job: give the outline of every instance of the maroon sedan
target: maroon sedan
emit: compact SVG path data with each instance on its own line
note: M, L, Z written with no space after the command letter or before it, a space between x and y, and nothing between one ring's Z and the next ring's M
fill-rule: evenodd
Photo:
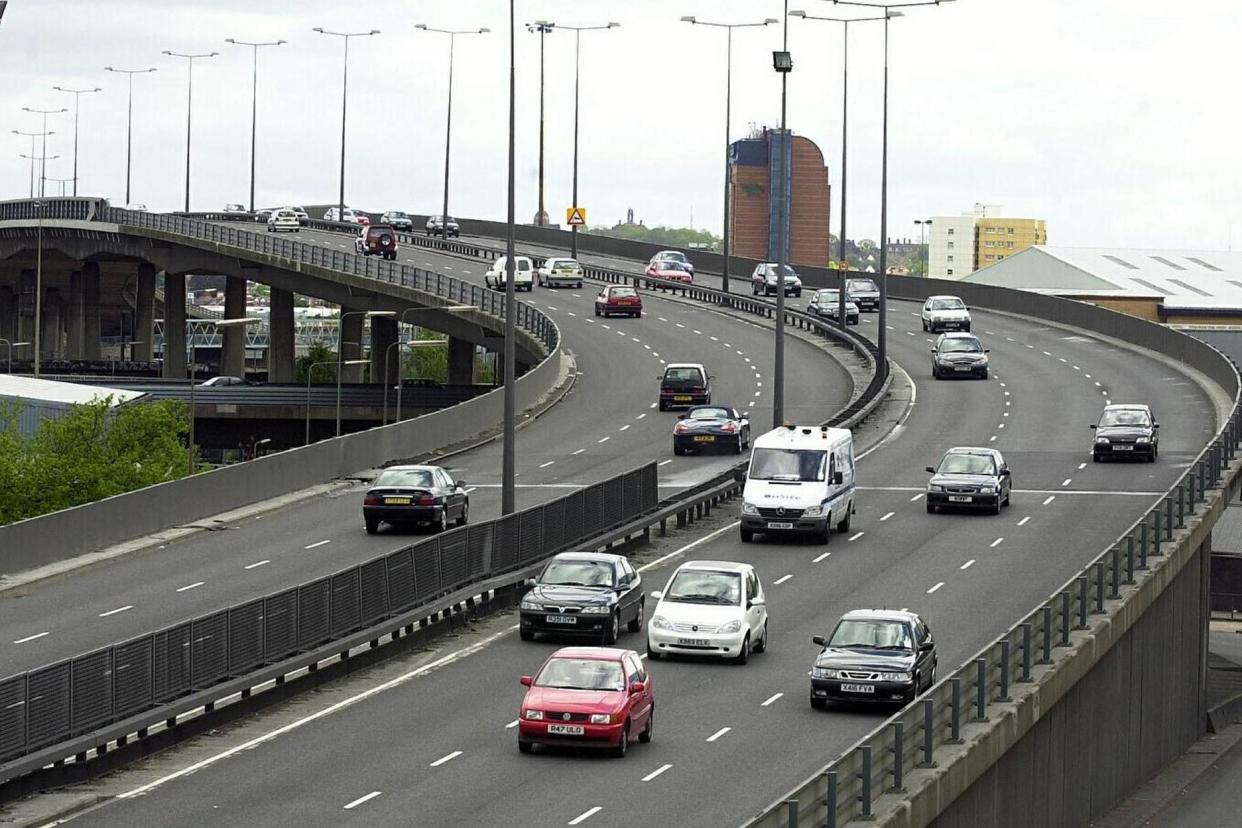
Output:
M534 677L522 676L521 683L528 688L520 708L518 726L518 745L521 753L530 753L536 744L607 748L617 757L624 757L633 738L645 743L652 739L654 704L651 678L637 653L631 650L597 647L570 647L557 650L547 659Z
M634 287L620 285L610 285L603 288L594 301L595 316L609 317L615 314L621 314L640 318L642 314L642 298Z

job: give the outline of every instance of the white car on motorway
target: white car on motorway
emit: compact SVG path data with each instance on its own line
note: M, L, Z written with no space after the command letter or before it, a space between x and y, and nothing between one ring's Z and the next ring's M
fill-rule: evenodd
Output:
M276 232L285 231L300 232L301 223L296 213L292 210L284 207L283 209L275 210L267 220L267 228L268 232Z
M764 652L768 642L768 615L765 596L756 571L750 564L724 561L690 561L679 566L663 591L653 591L650 596L658 600L647 626L647 654L653 660L669 654L726 658L744 665L752 652Z
M538 268L537 273L538 284L542 287L551 287L564 286L582 288L583 268L574 258L553 257L545 260L542 266Z
M533 276L534 270L532 260L525 256L514 256L514 291L524 290L530 292L533 288ZM485 274L485 285L490 288L501 290L505 288L507 276L506 270L507 256L499 256Z
M343 219L338 207L332 207L327 210L323 216L323 220L328 221L338 221L358 224L363 223L361 214L352 208L346 207L343 213Z
M923 331L936 332L952 329L967 332L971 331L971 317L968 308L960 297L948 295L937 295L928 297L924 304L921 314Z

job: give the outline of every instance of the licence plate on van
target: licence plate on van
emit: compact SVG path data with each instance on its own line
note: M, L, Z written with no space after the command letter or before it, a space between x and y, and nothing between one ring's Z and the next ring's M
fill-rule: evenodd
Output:
M678 638L676 643L680 646L703 647L709 646L710 642L706 639L696 639Z
M768 522L766 525L768 529L793 529L794 525L792 522Z

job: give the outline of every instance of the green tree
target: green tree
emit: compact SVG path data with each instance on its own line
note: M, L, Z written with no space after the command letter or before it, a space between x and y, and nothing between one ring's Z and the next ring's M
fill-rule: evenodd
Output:
M403 377L417 379L429 379L445 384L448 378L447 341L443 334L436 331L419 328L415 330L414 342L441 342L442 346L416 346L408 349L409 352L403 362Z
M313 384L320 384L334 383L336 376L336 365L327 363L334 363L336 359L336 352L323 345L317 343L310 346L305 355L297 358L295 362L295 376L298 383L306 383L308 379L308 373L313 369Z
M718 250L721 240L709 231L688 228L652 227L636 224L622 224L612 228L590 228L585 232L612 237L646 242L680 248L688 248L691 243L707 244L711 250Z

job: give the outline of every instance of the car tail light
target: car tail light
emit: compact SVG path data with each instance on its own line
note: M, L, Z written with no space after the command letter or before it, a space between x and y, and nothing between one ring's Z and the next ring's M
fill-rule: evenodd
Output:
M722 428L723 432L732 433L737 431L737 426L734 422L730 422L723 425Z
M378 495L368 493L364 499L364 505L382 505L383 499Z
M705 389L702 387L693 387L687 390L691 393L703 393Z
M683 433L689 429L689 427L686 423L682 422L678 422L675 426L674 432L678 434Z
M423 506L427 506L434 505L434 498L430 495L421 495L417 501L417 505Z

